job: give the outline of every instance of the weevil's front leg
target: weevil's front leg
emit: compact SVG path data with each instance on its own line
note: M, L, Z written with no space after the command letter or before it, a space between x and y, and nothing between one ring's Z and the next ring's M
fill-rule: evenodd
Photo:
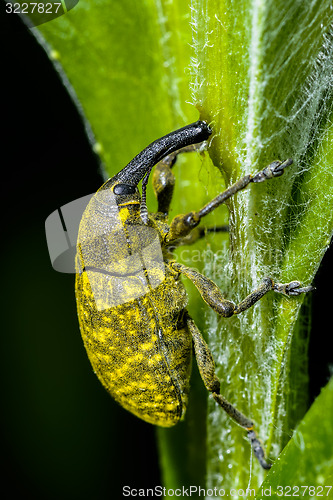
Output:
M175 176L171 170L177 159L178 154L186 152L191 152L197 150L202 145L189 145L167 156L156 165L153 172L152 180L153 190L158 202L158 212L168 214L173 194L175 182Z
M169 233L167 237L167 242L186 236L194 228L200 223L201 218L208 214L238 192L248 186L251 182L255 183L259 183L272 178L280 176L283 174L285 168L291 164L293 160L289 159L284 162L276 161L273 162L264 169L258 172L254 175L246 175L212 200L197 212L193 211L187 214L181 214L177 216L171 221Z
M174 189L175 181L175 177L171 169L171 167L176 160L177 153L173 153L165 158L156 165L153 172L152 180L153 190L158 202L158 212L168 214L170 205L172 198Z
M215 400L234 421L248 431L248 435L253 451L263 469L268 469L272 466L266 462L264 451L253 429L253 422L239 411L220 394L220 382L215 374L215 364L211 353L199 330L192 319L188 316L187 324L193 338L195 354L199 370L203 381L208 391L211 392Z
M210 233L229 232L229 225L221 225L223 226L209 227L202 226L194 228L190 233L177 241L176 244L178 246L190 245L196 242ZM174 242L171 243L174 244Z
M188 267L176 262L169 262L172 268L189 278L197 288L204 301L216 312L224 317L228 317L243 312L252 306L271 290L289 296L296 296L313 290L313 286L302 287L300 281L294 281L284 284L276 283L270 278L264 278L261 284L242 301L237 305L231 301L225 299L217 285L211 280L200 273L196 270Z

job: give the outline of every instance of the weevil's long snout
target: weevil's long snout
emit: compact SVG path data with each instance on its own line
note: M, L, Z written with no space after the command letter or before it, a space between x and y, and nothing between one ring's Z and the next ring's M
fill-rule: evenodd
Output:
M149 174L153 166L165 157L173 152L186 146L199 143L208 139L212 132L207 123L203 121L198 121L168 134L150 144L123 168L114 178L119 182L137 186L142 179Z

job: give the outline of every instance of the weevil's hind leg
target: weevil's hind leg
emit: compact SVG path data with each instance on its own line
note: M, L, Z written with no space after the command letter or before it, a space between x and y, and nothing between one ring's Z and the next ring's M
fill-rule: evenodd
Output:
M175 163L179 154L186 152L190 152L198 150L201 146L201 144L197 145L189 145L167 156L156 165L153 172L152 180L153 190L158 202L158 212L165 214L169 213L170 204L172 199L175 182L175 177L171 169Z
M201 377L208 391L211 392L215 400L223 409L235 422L248 431L248 435L253 451L263 469L268 469L272 466L266 462L264 451L253 429L253 424L252 420L245 416L223 397L220 393L220 382L215 374L215 364L211 353L199 330L192 319L188 315L187 324L193 339L196 359Z
M269 277L263 279L261 284L238 304L236 304L224 298L222 292L214 282L200 273L195 269L183 265L174 261L169 263L173 269L181 273L192 281L203 299L214 311L224 317L229 317L235 314L239 314L245 311L251 307L263 297L267 292L272 291L283 294L287 296L295 296L315 290L312 286L302 287L300 281L293 281L289 283L276 283Z

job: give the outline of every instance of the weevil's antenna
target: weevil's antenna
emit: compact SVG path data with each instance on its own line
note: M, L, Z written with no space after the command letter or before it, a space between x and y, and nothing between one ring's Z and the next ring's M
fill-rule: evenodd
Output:
M142 194L140 208L140 216L143 222L147 225L148 223L148 211L146 203L146 190L150 172L151 170L145 175L145 176L142 181Z

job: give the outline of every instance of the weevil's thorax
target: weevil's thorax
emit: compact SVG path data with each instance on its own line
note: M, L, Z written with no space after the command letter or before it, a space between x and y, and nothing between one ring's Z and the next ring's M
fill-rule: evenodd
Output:
M125 257L127 253L128 242L124 231L124 227L131 222L133 226L142 224L140 217L140 206L141 198L138 189L134 186L130 186L129 192L119 190L119 194L115 194L114 190L119 184L112 178L105 182L103 186L97 191L90 201L84 213L80 224L78 240L78 248L79 254L82 258L82 263L83 267L91 266L103 269L111 259Z
M151 217L145 225L140 216L140 195L136 187L114 183L112 179L105 183L99 191L92 198L83 215L80 225L78 239L78 255L77 264L79 273L86 272L91 286L98 310L104 310L130 302L149 293L164 282L166 273L164 261L165 256L162 250L163 244L163 237L160 226ZM121 186L117 191L116 186Z

